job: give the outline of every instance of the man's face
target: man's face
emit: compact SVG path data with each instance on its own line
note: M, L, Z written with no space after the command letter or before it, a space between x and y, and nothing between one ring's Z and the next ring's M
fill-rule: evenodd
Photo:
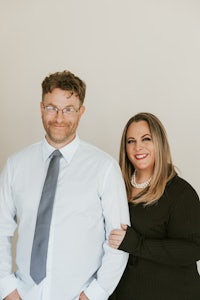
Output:
M44 128L46 132L46 138L49 143L56 148L61 148L68 144L74 139L79 122L80 119L85 110L84 106L80 106L80 102L79 98L75 95L70 93L70 91L66 91L58 88L55 88L52 92L45 95L43 100L40 105L42 119ZM67 108L66 112L63 113L62 110L63 108ZM68 108L72 108L72 112L68 112L71 110ZM55 108L59 109L59 111L56 111ZM50 111L48 109L50 105Z

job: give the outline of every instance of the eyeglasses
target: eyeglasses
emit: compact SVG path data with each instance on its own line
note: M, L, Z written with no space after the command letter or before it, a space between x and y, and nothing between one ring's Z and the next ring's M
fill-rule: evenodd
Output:
M79 111L81 106L77 109L76 110L73 106L69 106L65 107L62 109L57 108L56 106L50 105L44 106L43 104L43 107L46 113L48 113L50 115L55 116L57 115L59 111L61 111L63 115L72 115L78 112Z

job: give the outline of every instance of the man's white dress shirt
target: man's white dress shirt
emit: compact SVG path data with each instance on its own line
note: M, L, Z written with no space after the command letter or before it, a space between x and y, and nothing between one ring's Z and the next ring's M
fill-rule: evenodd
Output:
M108 298L117 284L123 272L127 262L127 253L110 248L107 241L110 231L115 228L120 228L120 223L129 224L129 215L125 189L119 166L113 158L101 150L81 140L77 136L72 142L60 150L63 156L60 161L60 168L51 224L49 242L47 262L47 276L38 286L33 282L29 274L30 270L30 258L39 202L49 162L49 156L55 149L44 140L28 147L9 158L0 178L0 300L17 288L22 300L53 300L57 299L68 300L78 300L81 291L85 291L88 298L92 300L104 300ZM18 237L16 253L16 259L17 269L16 273L12 273L11 238L18 227Z

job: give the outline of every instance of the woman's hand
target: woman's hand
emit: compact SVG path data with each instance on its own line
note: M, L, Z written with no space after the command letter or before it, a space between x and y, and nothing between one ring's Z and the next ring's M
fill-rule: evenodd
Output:
M121 224L121 228L123 229L116 229L112 230L109 236L109 246L111 246L113 248L118 249L120 245L123 240L126 233L127 227L127 225Z

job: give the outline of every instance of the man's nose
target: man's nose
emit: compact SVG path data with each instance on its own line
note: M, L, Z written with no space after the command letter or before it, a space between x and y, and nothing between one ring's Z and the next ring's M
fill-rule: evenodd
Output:
M62 110L58 110L57 113L56 118L58 122L61 122L63 119L63 114Z

